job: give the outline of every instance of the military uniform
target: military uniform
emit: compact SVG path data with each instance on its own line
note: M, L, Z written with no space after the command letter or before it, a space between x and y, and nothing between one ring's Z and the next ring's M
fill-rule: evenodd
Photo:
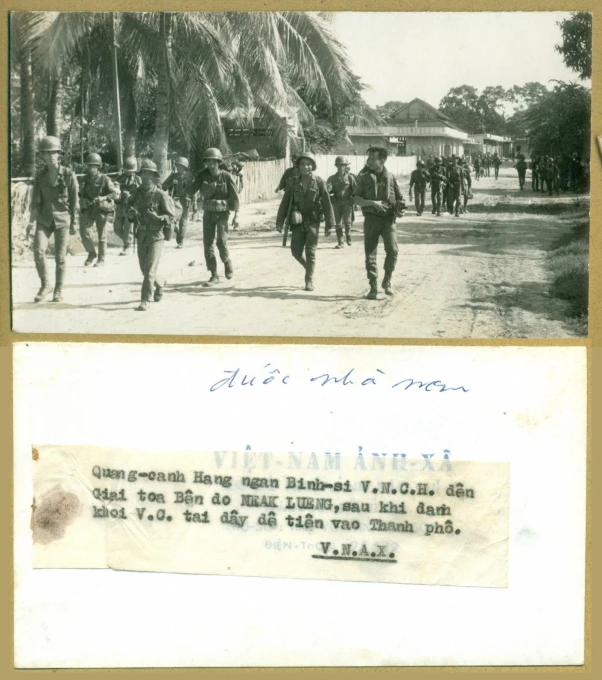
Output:
M291 185L295 178L299 176L299 169L295 166L285 170L280 180L278 187L276 188L276 192L288 189L287 188Z
M35 176L31 201L31 213L30 222L37 224L34 239L34 258L37 271L41 281L41 288L35 302L41 301L50 291L46 262L46 254L50 237L54 234L55 265L56 269L55 301L59 301L66 274L66 255L70 231L75 234L74 227L78 206L78 182L74 172L59 164L55 181L51 181L48 168L45 168ZM46 138L40 145L40 150L59 151L60 147L58 140L54 138Z
M538 164L538 160L536 157L532 157L530 165L531 170L532 174L532 188L535 192L539 190L539 179Z
M414 190L415 204L417 215L419 216L423 214L425 203L427 185L429 181L429 174L424 168L424 164L420 161L418 161L418 167L411 173L409 190L410 194L410 201L413 188Z
M97 256L95 245L90 233L90 229L96 226L98 237L98 258L97 265L103 265L105 260L108 234L107 223L113 219L115 207L114 202L119 196L119 190L107 175L99 172L94 176L86 175L80 188L80 234L82 242L88 254L85 264L89 266ZM89 154L86 165L101 165L100 157L96 154Z
M301 224L290 224L291 234L291 252L293 256L305 269L305 278L306 290L313 290L313 278L315 270L316 254L319 236L320 223L323 219L328 231L335 225L335 216L326 184L323 180L312 172L309 176L305 189L301 173L295 178L285 191L277 215L276 223L277 229L281 231L288 214L297 211L302 217ZM313 171L316 167L315 160L311 154L305 153L298 156L297 163L302 159L307 158L313 161Z
M475 180L479 180L481 176L481 160L479 156L477 156L474 161Z
M347 244L351 246L351 238L350 231L353 218L353 196L357 180L354 175L346 171L342 177L337 173L329 177L327 181L327 186L333 208L337 239L337 248L343 247L343 229L345 234Z
M498 154L494 154L492 161L492 164L494 168L495 179L497 180L499 177L499 169L502 163L501 159L496 155Z
M461 166L464 174L464 181L462 189L463 199L463 204L461 212L468 213L467 206L468 201L471 193L472 182L469 163L466 161L464 161Z
M152 297L158 302L162 297L165 280L158 275L158 268L165 239L165 232L169 227L175 214L173 203L168 194L153 184L148 189L143 185L139 186L131 196L128 202L128 216L131 220L136 222L137 244L137 251L140 269L144 277L141 290L141 304L138 309L143 310ZM141 170L150 170L158 175L155 164L151 161L141 163Z
M440 158L436 158L434 166L430 173L431 192L432 210L432 214L441 215L441 210L442 194L446 181L446 174L442 167Z
M462 167L452 165L449 169L447 175L448 197L448 210L450 214L454 213L456 217L459 217L460 209L460 203L463 193L465 185L465 176Z
M133 192L140 186L141 181L139 176L133 172L125 172L116 180L120 190L120 194L115 203L115 215L113 228L115 233L123 242L123 250L121 254L125 254L129 249L132 238L132 225L127 216L128 201Z
M523 190L525 181L527 168L527 164L523 157L521 156L518 161L515 167L516 167L518 173L520 190Z
M192 198L190 194L190 189L194 182L194 178L192 174L188 169L188 160L183 158L178 158L175 163L185 169L181 172L172 172L162 184L162 189L168 193L174 200L176 212L176 216L174 220L176 240L177 246L181 248L184 242Z
M385 282L389 284L397 264L398 254L397 234L395 225L397 214L405 206L400 188L396 179L390 171L385 166L378 175L370 170L359 175L355 191L355 196L362 199L387 202L388 206L385 213L379 213L374 206L366 206L361 208L364 218L364 243L366 271L372 292L376 290L378 275L377 257L379 241L382 236L386 255L384 267L385 273Z
M210 283L216 283L219 279L214 244L216 245L221 259L224 265L226 278L230 279L234 273L227 245L228 224L230 211L239 212L239 198L234 177L225 169L218 169L215 178L208 168L201 171L189 189L193 193L199 190L203 201L203 236L204 254L207 268L211 273ZM206 158L213 158L221 161L221 154L218 149L207 149Z

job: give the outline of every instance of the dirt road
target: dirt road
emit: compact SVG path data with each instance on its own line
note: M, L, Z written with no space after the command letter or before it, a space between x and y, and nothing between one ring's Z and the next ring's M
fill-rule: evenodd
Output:
M363 299L368 289L364 266L361 212L354 226L352 247L335 250L335 237L320 237L314 293L303 292L304 271L281 245L281 237L273 230L278 200L243 207L240 230L231 234L230 245L235 277L209 289L202 284L209 278L203 261L200 222L192 223L185 249L176 250L174 241L166 245L160 267L169 284L163 300L144 313L133 311L139 300L141 277L135 256L118 257L119 247L110 248L105 268L83 268L84 254L68 257L68 278L63 303L32 303L39 284L33 261L18 262L13 265L13 324L16 331L36 332L263 336L433 338L573 337L575 333L567 323L568 304L550 297L544 260L547 251L565 237L588 208L587 197L534 195L529 186L520 193L515 170L505 169L497 182L492 176L473 183L474 200L469 205L470 215L432 217L428 198L426 212L419 218L409 200L406 215L398 221L399 259L393 282L398 294L388 299L381 291L378 302ZM379 254L380 275L385 254L381 244ZM408 180L400 182L406 200Z

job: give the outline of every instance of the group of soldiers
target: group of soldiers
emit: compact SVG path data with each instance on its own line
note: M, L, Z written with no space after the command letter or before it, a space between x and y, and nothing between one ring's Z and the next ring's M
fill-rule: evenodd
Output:
M410 179L409 196L411 201L413 192L417 216L421 216L424 211L427 187L430 187L431 195L432 215L441 216L443 210L458 217L463 213L468 213L467 205L472 196L472 182L469 161L464 158L453 155L449 157L429 157L426 163L421 160L417 161L416 168L412 173Z
M78 219L80 236L87 255L84 266L100 267L105 264L109 223L113 223L115 232L123 241L122 255L128 252L133 241L143 278L139 311L147 310L151 301L159 302L163 296L166 281L157 273L165 240L170 240L175 230L177 247L183 246L191 202L198 193L201 197L203 209L203 236L205 260L211 275L208 285L215 285L220 279L217 272L216 245L228 280L234 275L227 244L227 236L230 214L233 213L233 225L238 221L240 180L226 169L220 149L210 148L204 154L204 168L195 176L189 170L188 160L181 157L176 160L174 172L161 184L156 164L151 159L142 159L139 168L135 158L125 159L122 174L114 181L101 171L102 160L99 154L91 153L86 158L86 173L80 185L74 172L60 162L61 144L57 137L47 137L40 141L39 150L45 167L34 178L28 235L34 232L34 258L41 286L33 301L40 303L52 292L54 302L62 301L66 270L66 258L69 236L76 233L75 226ZM56 272L54 287L50 285L45 256L53 233L55 238L55 254ZM94 226L97 232L97 245L90 232Z
M589 158L583 163L579 153L573 153L570 157L566 154L559 156L533 156L529 165L532 172L532 189L538 192L559 195L561 191L578 193L587 189L588 181Z

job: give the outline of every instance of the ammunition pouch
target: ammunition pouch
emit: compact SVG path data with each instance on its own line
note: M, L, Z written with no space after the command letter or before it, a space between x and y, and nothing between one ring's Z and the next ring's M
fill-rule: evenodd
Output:
M225 212L229 210L228 205L228 201L223 199L206 199L204 202L204 210L210 212Z

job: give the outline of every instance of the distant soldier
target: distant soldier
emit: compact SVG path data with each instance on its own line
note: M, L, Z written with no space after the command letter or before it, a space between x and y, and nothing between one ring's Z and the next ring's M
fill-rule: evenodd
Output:
M370 288L367 298L375 301L378 296L378 267L377 262L378 246L381 236L383 240L386 254L384 267L385 273L382 286L387 295L393 295L392 278L396 266L398 255L397 237L395 224L396 218L402 216L405 204L396 179L385 166L387 150L381 147L369 147L368 152L368 163L369 171L359 175L355 192L355 202L362 210L364 217L364 247L366 258L366 267Z
M464 175L464 181L462 189L463 201L463 205L460 212L468 214L467 204L469 199L472 198L472 191L471 193L472 182L469 163L465 159L461 165Z
M442 194L446 181L446 174L442 167L442 161L441 157L437 157L434 162L434 166L430 173L431 194L432 208L432 214L441 215L441 208Z
M59 303L62 299L62 289L66 274L66 254L70 234L75 235L75 221L78 208L78 184L75 172L60 164L59 157L61 150L60 141L55 137L46 137L40 141L39 148L45 167L35 176L31 201L31 215L27 230L28 236L35 227L34 244L34 259L41 286L33 301L40 302L52 291L47 272L46 256L50 238L54 233L54 243L56 274L53 301Z
M569 186L570 178L570 157L566 154L562 154L559 166L560 178L560 189L564 192L566 192Z
M474 162L475 180L480 180L481 174L481 160L480 155L477 154L475 158Z
M207 269L212 274L207 284L211 286L219 283L220 279L217 273L217 260L215 255L214 244L216 245L225 270L225 277L230 280L233 276L233 267L228 248L227 239L230 213L233 212L233 220L237 221L239 209L239 197L235 180L231 173L223 168L223 157L221 151L216 148L210 148L205 151L204 157L205 169L200 172L191 187L191 194L199 190L203 201L203 238L204 252Z
M113 228L115 233L123 242L123 249L120 255L126 255L129 251L132 238L132 225L127 216L127 208L130 196L137 187L140 186L141 181L140 177L137 173L137 162L135 157L125 158L122 172L117 181L117 185L120 191L120 196L116 199L115 216Z
M494 170L495 179L497 180L499 177L499 169L502 163L501 159L498 156L497 152L495 152L492 159L492 163Z
M321 220L325 220L327 235L335 224L335 218L326 183L314 173L317 167L315 157L310 152L304 152L298 155L296 163L300 174L293 179L285 191L276 217L276 228L281 232L288 214L291 233L291 254L305 268L305 291L314 291L314 277L317 246Z
M429 174L433 169L435 164L435 160L432 154L427 158L426 165L425 164L426 170Z
M449 178L453 167L457 170L457 158L455 154L451 154L453 155L448 159L446 170L446 177L447 179L445 188L446 192L446 198L445 202L447 211L450 215L454 213L454 206L455 196L453 186Z
M414 189L416 211L418 216L421 216L424 210L426 194L426 190L429 179L428 173L425 169L423 161L418 160L416 164L416 169L411 173L409 189L409 199L412 200L412 192Z
M541 193L545 193L546 173L547 162L547 158L544 154L544 156L540 157L537 165L537 169L539 178L539 189Z
M336 249L344 248L343 231L344 230L346 241L349 246L352 244L350 231L353 218L353 197L356 184L356 179L354 175L349 172L349 161L342 156L338 156L335 160L335 165L338 171L327 179L327 186L333 208L337 239Z
M579 154L575 152L572 155L570 162L570 171L569 175L570 183L570 187L573 192L577 192L581 189L583 174L583 169L581 163L581 159Z
M518 174L520 190L524 190L525 178L526 178L527 164L525 160L524 155L520 154L518 156L518 160L515 166L517 170Z
M551 196L555 193L559 196L559 170L554 159L551 156L548 160L546 168L546 182L548 191L548 195Z
M140 268L144 277L141 292L141 303L136 309L140 311L146 311L152 298L155 302L159 302L163 296L165 280L158 275L158 267L165 240L166 233L171 230L171 223L175 215L173 202L168 195L157 186L159 175L156 164L151 159L142 159L140 166L141 185L132 194L128 202L128 217L131 221L136 223L137 241L137 251Z
M491 159L491 155L487 152L484 156L483 164L484 172L485 176L489 177L490 175Z
M194 181L194 177L189 170L189 160L183 157L178 157L175 161L175 166L176 170L169 175L164 181L161 188L168 193L175 203L176 215L174 222L177 248L182 249L186 232L192 199L190 192L190 188Z
M448 201L449 213L459 217L460 213L460 208L465 182L465 177L463 169L458 166L458 159L454 156L452 160L451 166L447 174L448 196Z
M290 186L295 178L299 176L299 170L297 164L298 155L294 154L291 158L293 165L285 170L281 178L278 186L275 191L277 192L285 190Z
M98 256L95 266L105 265L108 231L106 223L114 218L115 200L119 198L120 192L108 176L100 172L102 161L100 155L92 153L85 158L86 174L80 188L80 235L88 256L84 264L86 266L91 265ZM93 241L90 235L90 229L96 225L98 237L98 255Z
M532 156L531 159L530 165L532 176L532 191L539 191L539 175L538 168L539 158L536 156Z

